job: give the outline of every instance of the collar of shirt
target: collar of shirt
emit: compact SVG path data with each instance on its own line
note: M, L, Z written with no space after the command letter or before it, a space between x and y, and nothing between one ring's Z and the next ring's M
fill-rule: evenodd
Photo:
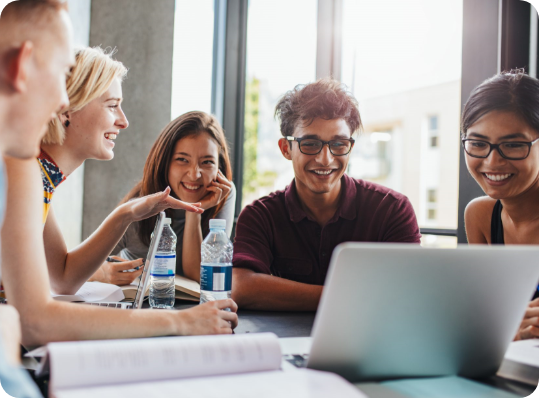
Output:
M353 179L345 174L341 179L341 194L340 203L335 215L331 220L335 220L339 217L350 220L355 219L357 214L356 203L357 188ZM290 185L285 190L285 202L291 222L297 223L308 216L301 206L294 179Z

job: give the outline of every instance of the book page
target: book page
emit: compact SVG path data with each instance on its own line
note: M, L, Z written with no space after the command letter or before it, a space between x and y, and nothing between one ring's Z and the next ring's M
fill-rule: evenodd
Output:
M176 275L175 278L175 289L200 299L200 284L197 282L182 276Z
M271 333L213 336L172 337L120 340L53 343L48 344L51 377L50 381L52 390L79 387L192 377L262 371L279 369L281 361L281 352L277 336Z
M82 301L89 302L112 301L120 301L124 299L124 295L120 287L111 284L98 282L85 282L76 293L75 295L59 295L51 292L52 297L61 301Z
M246 398L325 398L329 397L348 398L367 398L363 393L340 377L334 374L305 369L301 369L296 372L271 371L238 375L212 377L144 383L59 391L55 393L55 398L111 398L124 397L137 398L160 397L179 397L208 398L223 397Z

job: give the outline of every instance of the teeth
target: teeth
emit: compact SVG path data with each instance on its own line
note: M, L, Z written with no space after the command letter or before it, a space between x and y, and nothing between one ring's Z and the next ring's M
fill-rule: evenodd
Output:
M118 134L114 133L105 133L105 138L111 140L112 140L116 139Z
M497 174L489 174L485 173L485 176L489 179L493 181L501 181L506 179L510 177L513 174L501 174L503 175Z
M186 183L183 183L184 186L188 189L195 190L199 188L201 186L199 185L190 185Z
M334 170L313 170L316 174L323 175L328 175Z

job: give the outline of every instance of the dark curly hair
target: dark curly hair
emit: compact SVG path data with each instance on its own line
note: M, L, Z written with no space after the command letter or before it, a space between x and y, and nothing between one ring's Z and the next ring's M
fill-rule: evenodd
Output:
M506 111L515 113L519 116L530 126L535 130L539 132L539 80L536 79L526 74L523 69L517 69L506 72L502 72L486 80L474 89L465 105L462 113L461 126L461 135L464 139L468 129L482 117L488 113L494 111Z
M347 92L347 87L339 82L330 78L325 78L306 85L297 85L294 89L287 92L278 102L275 109L275 117L280 118L280 129L283 136L292 136L299 122L304 123L304 127L310 125L316 118L320 118L328 120L335 119L344 119L349 127L352 134L359 130L362 126L358 108L358 103L351 93Z

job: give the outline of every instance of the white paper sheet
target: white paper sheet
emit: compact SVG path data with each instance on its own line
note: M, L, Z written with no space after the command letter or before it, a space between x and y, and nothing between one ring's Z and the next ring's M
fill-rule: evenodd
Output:
M358 389L335 374L304 369L294 372L271 371L228 376L209 377L146 383L136 383L132 384L59 391L55 394L55 398L115 398L120 397L139 398L166 397L197 398L304 398L326 398L330 397L347 398L367 398Z
M75 301L96 302L109 301L114 302L123 300L125 298L122 289L118 286L106 283L96 282L85 282L75 295L59 295L51 292L52 297L57 300L66 301Z
M281 352L277 336L271 333L256 334L217 336L175 337L121 340L53 343L48 345L51 376L51 388L55 391L63 389L90 386L173 379L202 376L278 370L281 362Z

